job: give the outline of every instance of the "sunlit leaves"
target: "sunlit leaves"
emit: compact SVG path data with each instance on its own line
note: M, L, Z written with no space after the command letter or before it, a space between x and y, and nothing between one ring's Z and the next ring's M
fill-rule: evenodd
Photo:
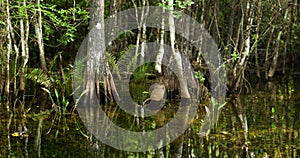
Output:
M200 71L197 71L196 73L195 71L195 78L197 78L202 84L205 80L204 74Z
M161 7L164 7L166 9L172 9L170 8L175 7L181 9L186 9L187 7L192 5L193 4L195 3L191 0L187 0L183 2L180 0L175 0L175 3L172 5L170 5L169 6L168 1L163 2L165 3L159 3L160 8Z
M53 30L58 30L63 33L60 38L57 39L58 42L63 44L64 45L73 41L74 41L75 37L75 33L77 30L76 28L80 22L89 20L88 19L88 12L79 8L59 9L57 9L55 5L49 6L51 5L43 5L42 7L41 5L42 11L42 12L47 20L44 23L46 37L45 35L44 39L48 41L48 36L53 34Z
M275 111L275 109L276 108L272 107L271 111L274 115Z
M25 73L25 78L26 78L33 81L33 82L37 83L46 87L49 87L50 85L50 80L46 74L44 73L42 69L37 68L33 69L30 73L26 74Z
M239 54L237 52L233 52L231 55L231 56L233 59L235 61L240 58Z
M187 7L192 5L193 4L195 3L191 0L187 0L183 2L180 0L175 0L175 3L171 5L167 3L169 2L168 1L164 1L164 3L159 3L159 6L164 8L168 10L171 10L172 8L172 12L174 16L176 19L180 18L182 14L181 11L187 8Z
M178 7L182 9L184 9L188 6L192 6L190 5L194 4L194 2L190 0L184 1L182 2L181 0L177 0L175 1L177 5L177 7Z

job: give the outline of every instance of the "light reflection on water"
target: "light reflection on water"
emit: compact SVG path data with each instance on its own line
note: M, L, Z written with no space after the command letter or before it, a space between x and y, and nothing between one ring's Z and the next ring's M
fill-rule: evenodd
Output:
M22 116L13 116L10 121L7 117L1 116L0 127L0 157L36 157L40 151L40 157L92 157L96 156L103 157L206 157L242 157L243 152L242 147L246 141L248 145L248 153L260 157L300 157L300 148L299 127L300 97L284 86L280 87L276 84L270 82L260 87L260 90L252 90L252 95L242 95L234 100L227 100L227 103L223 109L217 124L208 137L200 137L197 135L204 112L203 106L199 108L199 115L194 121L190 129L182 136L169 145L161 149L142 153L131 153L117 150L87 138L88 135L79 118L75 115L56 116L52 113L41 122L33 119L28 116L26 120L21 120ZM173 114L177 108L173 108L159 114L156 118L150 119L144 124L148 130L154 129L154 126L161 126L171 118ZM124 127L132 126L132 122L136 121L135 118L120 114L116 118ZM23 135L24 127L28 127L28 132ZM116 110L110 105L110 111ZM39 138L41 145L37 145ZM11 123L7 131L9 121ZM130 120L127 122L121 121L123 120ZM155 124L151 123L152 120Z

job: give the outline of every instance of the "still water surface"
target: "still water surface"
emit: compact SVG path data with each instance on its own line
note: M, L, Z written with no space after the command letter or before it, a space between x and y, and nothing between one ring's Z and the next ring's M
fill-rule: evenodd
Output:
M164 157L168 158L179 157L218 157L222 158L231 157L242 157L245 150L245 143L247 143L248 154L257 157L300 157L300 136L299 138L300 126L299 116L300 110L300 97L293 90L287 86L279 86L275 83L270 82L259 86L251 94L243 95L233 100L228 99L226 104L222 110L217 124L207 137L200 137L198 134L201 123L201 117L204 113L205 102L199 106L199 115L194 120L191 126L184 134L169 145L160 149L142 153L134 153L122 151L107 146L89 138L88 133L76 112L63 115L58 115L53 112L52 113L32 114L29 110L26 118L16 110L16 114L10 117L1 116L0 129L0 157L108 157ZM152 130L154 126L161 127L168 121L170 114L177 110L169 103L156 118L145 120L144 129ZM117 111L118 115L115 121L121 126L131 128L136 119L121 113L112 105L107 105L109 106L107 114L113 118ZM26 128L28 132L22 133Z

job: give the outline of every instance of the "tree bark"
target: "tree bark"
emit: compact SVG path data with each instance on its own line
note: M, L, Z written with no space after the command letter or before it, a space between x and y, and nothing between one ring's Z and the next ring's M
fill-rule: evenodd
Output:
M165 24L165 19L163 15L162 18L161 24L162 28L160 30L160 46L159 51L156 57L156 62L155 69L160 75L162 72L162 62L164 54L164 46L163 48L164 42L164 38L165 30L164 32ZM165 13L165 9L164 8L162 12L163 14ZM162 0L162 4L166 3L164 2L166 1Z
M17 89L17 70L19 54L20 50L19 52L19 48L17 44L17 40L16 40L14 32L15 32L14 27L11 27L11 36L14 50L15 54L14 64L13 69L13 79L12 77L13 85L13 93L14 97L16 97L18 92Z
M218 25L219 21L218 23L219 13L219 0L214 0L214 5L213 12L214 18L213 16L214 21L214 25L213 25L214 27L212 28L214 28L212 32L213 33L212 35L214 39L216 44L220 43L219 42L219 37L220 37Z
M231 9L229 21L229 32L227 38L227 45L228 51L226 52L226 56L229 60L230 56L231 58L230 54L232 51L234 47L233 48L234 39L233 41L233 36L234 24L235 20L236 4L236 0L232 0L231 3Z
M42 22L42 16L40 4L40 0L37 0L37 10L38 14L35 24L35 30L37 38L39 49L40 54L39 54L41 65L42 70L47 73L48 72L46 64L45 57L44 44L43 39Z
M100 116L99 112L96 107L100 106L95 104L97 103L94 99L96 95L95 85L99 83L99 82L95 80L99 80L99 75L104 73L106 69L105 50L105 45L104 22L104 0L91 0L90 5L91 10L90 11L90 28L92 32L90 32L89 37L87 49L87 60L85 72L85 88L87 92L88 97L84 100L84 104L86 104L85 112L86 118L84 119L88 120L89 124L88 126L92 127L94 122L100 120ZM91 141L90 151L93 157L99 157L101 153L100 154L99 147L99 141L95 140L92 134L90 132L90 143ZM93 134L99 135L99 131L96 129L98 131L93 131ZM105 78L103 82L106 82Z
M177 48L176 50L175 47L175 24L173 15L170 14L169 19L168 18L169 23L170 37L171 47L173 54L174 60L177 66L178 76L177 76L181 85L181 97L188 98L190 98L190 94L189 94L186 80L183 76L182 61L181 55ZM171 13L174 9L173 4L173 0L169 0L168 3L168 4L170 7Z
M269 61L269 55L270 47L272 40L273 35L275 28L275 26L272 26L271 32L270 34L266 48L265 59L264 65L265 73L265 79L268 79Z
M262 4L261 0L258 0L257 9L257 22L256 31L255 29L256 33L255 42L259 42L258 41L260 37L260 33L259 35L260 30L260 26L262 14ZM256 74L258 78L261 78L260 71L260 66L258 58L258 52L257 47L256 45L254 50L255 54L255 62L256 70Z
M242 50L240 54L240 57L238 61L238 64L234 66L234 80L233 91L235 92L239 89L240 89L242 85L242 81L244 78L244 71L246 67L248 58L250 56L251 52L250 50L251 46L250 40L251 38L251 29L253 21L253 9L251 6L251 2L249 1L245 1L246 5L245 10L242 6L242 10L243 16L240 25L240 35L242 38L242 46L240 50ZM246 19L246 24L245 29L246 27L245 35L243 30L244 26L244 19ZM243 1L240 3L242 4L245 2ZM235 42L238 43L238 42L239 41Z
M268 78L272 78L273 77L277 67L277 61L278 59L280 46L282 33L285 28L285 25L282 29L281 27L280 30L278 33L276 40L276 45L274 51L274 55L272 61L272 63L269 70L268 74ZM288 2L286 2L286 8L285 13L283 18L283 22L287 21L289 10L288 6Z
M29 22L27 13L27 9L26 8L24 12L25 14L25 29L24 26L24 21L22 18L20 21L20 26L21 42L21 46L22 54L21 52L22 60L21 65L20 78L20 82L19 89L22 99L23 97L23 103L25 100L24 96L25 84L24 79L25 67L29 59L29 49L28 45L29 29ZM27 8L26 7L26 1L24 0L23 3L23 7Z
M37 41L39 49L39 56L41 64L41 69L45 72L43 73L48 73L48 71L45 59L45 54L43 38L42 21L42 17L41 6L41 0L37 0L37 18L35 21L35 32L37 39ZM46 110L47 95L48 95L46 91L42 91L40 96L39 99L40 110L42 111Z
M6 73L5 86L4 90L5 94L4 93L5 102L7 111L8 113L10 109L9 105L10 83L10 55L12 51L12 40L11 35L12 27L10 14L9 1L10 0L6 0L6 13L7 15L6 19L6 23L7 41L7 46L6 61L7 59L6 66Z

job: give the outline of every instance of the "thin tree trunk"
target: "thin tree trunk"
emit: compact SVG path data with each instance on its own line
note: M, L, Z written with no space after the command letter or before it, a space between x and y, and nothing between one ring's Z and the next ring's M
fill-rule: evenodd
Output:
M209 17L210 13L211 5L211 0L207 0L206 2L206 0L202 0L202 4L203 6L202 11L201 22L202 22L205 29L208 29L209 27L209 21L210 15Z
M233 36L234 24L235 20L236 4L236 0L232 0L231 3L231 9L229 21L229 31L227 39L227 44L228 52L226 52L226 56L228 59L232 56L230 54L232 51L233 47L232 42L233 44Z
M269 38L266 48L265 59L264 65L265 73L265 79L268 79L269 62L269 55L270 47L272 40L273 35L275 28L275 26L272 26L271 32Z
M183 72L182 57L178 49L176 48L175 47L175 43L176 37L175 35L176 31L174 18L172 14L170 14L169 15L168 19L170 34L170 39L171 47L173 55L173 58L177 69L177 73L176 74L178 78L180 85L181 99L189 99L191 98L190 94L188 90L187 80L186 79ZM177 123L184 126L188 123L188 118L187 116L189 112L189 106L187 106L184 112L182 112L178 115L182 115L182 118L186 118L187 119L183 119ZM182 153L183 143L183 137L181 137L180 140L181 140L179 146L178 151L176 151L180 154L176 156L178 157L181 157ZM170 9L171 13L175 10L174 9L173 4L174 4L173 0L168 0L168 6L170 6Z
M262 4L261 0L258 0L257 11L258 9L257 14L257 19L256 34L255 41L258 42L260 34L259 35L260 27L261 20L262 14L262 9L261 2ZM261 78L260 71L260 66L258 58L258 53L257 46L255 46L255 51L254 49L255 55L255 62L256 70L256 74L258 78Z
M214 28L213 33L213 37L215 41L216 44L220 43L219 42L219 37L220 37L218 25L219 11L219 0L215 0L214 3L214 13L213 11L214 17L213 16L214 20L214 26L213 24Z
M234 86L233 90L235 91L240 87L242 86L242 81L244 77L244 71L246 67L247 63L247 60L251 53L250 51L251 45L250 41L251 37L251 28L253 21L253 10L251 6L251 2L247 1L246 4L246 10L243 11L243 19L247 19L245 35L243 31L240 32L243 40L242 50L243 50L240 55L241 56L239 59L238 64L234 67L235 71L234 73L235 75L235 81L233 86ZM241 20L241 24L243 25L243 20ZM242 26L241 28L243 28Z
M279 54L280 45L282 32L283 32L284 28L283 29L282 27L278 33L276 40L276 44L274 52L275 53L273 57L272 63L269 70L268 74L268 78L272 78L273 77L276 70L277 64L278 61L277 61ZM283 22L285 22L286 21L288 16L289 8L287 7L286 11L285 9L284 19L283 17ZM288 2L286 2L287 4L288 4ZM287 5L285 5L287 6L289 5Z
M14 29L14 27L11 27L11 36L13 44L14 51L15 53L15 57L13 71L13 93L14 97L16 97L18 92L17 89L17 69L19 54L20 50L19 52L19 47L18 47L14 32L15 32Z
M293 33L292 29L294 24L295 24L295 17L297 14L296 12L297 4L296 0L294 0L290 3L292 3L291 8L290 14L290 18L287 21L288 24L287 29L286 36L287 36L284 48L284 52L283 56L284 60L282 66L282 73L285 74L286 74L286 68L287 70L286 64L287 66L287 60L289 55L288 55L291 50L292 43Z
M146 31L147 27L146 29L146 24L147 20L146 22L147 19L143 17L142 24L142 32L141 43L142 41L141 46L141 63L144 63L145 52L146 46L146 37L147 39ZM144 13L146 17L148 16L149 8L150 7L146 6L146 1L147 1L148 4L148 1L146 0L143 0L143 7L147 8L146 9L146 11L144 10L142 10L146 12L141 14L144 15Z
M160 34L160 46L159 51L156 57L156 61L155 70L159 73L161 74L162 72L162 62L164 54L164 46L163 48L164 42L164 38L165 30L164 32L165 24L165 19L163 15L162 17L161 25ZM165 12L165 9L163 9L162 14L166 13ZM162 0L162 4L166 3L164 2L166 1Z
M5 81L5 66L1 66L0 79L0 96L2 96L3 93ZM5 41L4 43L6 36L4 33L1 33L0 36L0 51L3 51L5 46L4 47L5 43ZM1 0L0 3L1 12L6 13L6 8L4 4L4 0ZM4 58L4 55L6 54L2 54L0 57L1 62ZM3 98L1 97L1 100L0 101L3 102ZM4 16L6 15L1 15Z
M201 3L200 8L199 5L197 5L195 10L197 11L194 13L194 17L196 20L198 16L198 12L201 12L200 21L202 21L202 23L200 23L201 27L205 28L203 27L205 26L203 21L204 17L204 5L205 1L203 0L200 2L198 3ZM197 53L196 62L200 64L198 65L201 65L201 56L202 52L198 51L200 52ZM203 47L202 46L202 37L199 37L199 48ZM193 25L193 27L191 31L192 31L193 34L195 30L196 31L194 28L196 21L195 21Z
M29 22L28 18L27 9L25 9L24 10L25 18L24 16L25 22L25 29L24 26L24 22L23 17L20 21L20 32L21 38L20 36L21 46L21 62L20 66L21 66L20 72L19 83L19 90L18 95L20 98L21 104L21 108L25 115L25 108L24 110L25 100L25 83L24 81L25 67L29 59L29 49L28 45L29 29ZM21 3L20 6L23 5L24 8L26 8L26 1L24 0L22 4ZM27 129L24 122L23 121L23 126L25 127L26 131Z
M249 14L247 18L247 22L246 31L247 31L246 35L246 39L244 43L244 49L242 53L241 54L241 60L239 61L239 65L242 66L244 65L246 59L250 54L250 44L251 32L251 28L253 20L252 13L251 5L250 3L252 2L247 2L246 14L248 11L249 13Z
M142 10L141 15L140 21L137 21L138 31L137 39L136 41L136 45L135 56L132 62L130 63L135 64L137 64L137 58L139 54L140 51L141 53L140 52L141 58L141 62L142 64L144 59L145 53L145 48L146 30L146 26L145 15L147 18L148 7L145 6L146 5L146 1L144 0L143 1L143 6L144 6L146 7ZM138 7L135 3L134 0L132 0L132 4L133 2L135 9L136 7L136 15L134 16L138 17L139 15L137 8ZM139 50L140 46L140 42L141 44L141 50ZM144 9L147 8L147 10Z
M39 56L41 64L41 69L46 73L48 72L45 59L44 43L43 40L42 22L42 15L40 3L41 0L37 0L37 18L35 22L35 33L37 37L37 41L39 49ZM40 110L43 111L47 108L46 105L47 99L47 95L48 95L46 91L42 91L39 100Z
M45 58L45 55L43 39L42 22L42 16L40 4L40 0L37 0L37 7L38 7L37 9L38 15L35 25L35 30L37 38L39 49L40 54L39 54L41 65L42 70L45 72L49 71L47 69Z
M168 21L169 19L169 21L170 39L172 52L173 52L174 59L177 66L178 72L178 76L177 76L181 85L181 96L184 98L190 98L190 94L189 94L187 85L186 81L183 76L182 61L181 55L177 48L176 50L175 47L175 24L173 15L170 14ZM173 5L173 0L169 0L168 2L169 6L173 6L169 9L172 11L174 10Z
M6 22L7 42L7 48L6 61L7 59L6 66L6 73L5 86L4 90L5 94L5 102L7 111L8 113L10 109L9 105L9 101L10 85L10 55L12 51L12 40L11 35L12 27L10 14L9 1L10 0L6 0L6 12L7 16L6 18Z
M29 29L29 22L27 12L27 10L26 9L24 10L25 16L25 29L24 26L24 21L22 18L20 21L20 27L21 41L21 45L22 55L21 53L22 59L21 65L20 78L20 84L19 89L20 93L23 98L23 104L25 100L24 96L25 84L24 79L25 67L29 59L29 49L28 45ZM26 4L26 1L24 0L23 3L23 7L26 8Z
M241 37L243 41L243 30L244 17L242 14L240 21L239 20L239 24L236 34L236 38L234 42L234 52L238 52L240 45L240 39ZM230 82L230 87L234 87L232 89L235 91L234 83L237 77L238 77L237 74L237 64L234 64L231 71L232 71L233 78L232 79L231 84ZM242 5L240 2L241 7L242 9ZM243 11L242 13L244 13Z

